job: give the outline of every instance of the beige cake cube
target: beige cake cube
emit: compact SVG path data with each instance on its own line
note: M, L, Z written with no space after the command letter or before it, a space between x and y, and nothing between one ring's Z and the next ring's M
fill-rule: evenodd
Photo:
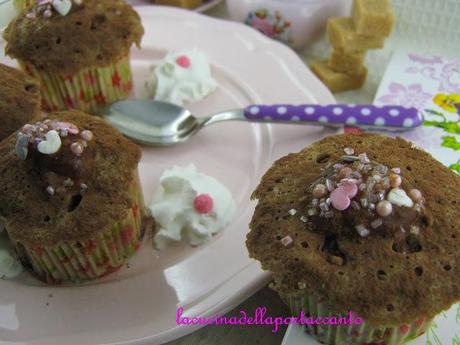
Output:
M362 71L366 52L348 52L340 48L333 48L332 52L328 61L328 66L332 69L337 72L341 72L349 74L358 74Z
M203 4L203 0L154 0L155 4L161 5L165 5L181 7L184 8L193 9L202 5Z
M349 17L333 17L328 20L327 29L327 36L331 44L335 47L340 48L348 52L362 52L371 49L379 49L384 47L385 36L366 36L358 34L355 29L353 19Z
M352 10L352 16L357 33L368 36L386 37L390 35L395 22L395 18L392 6L390 0L354 0Z
M335 93L350 90L358 89L362 87L366 79L367 73L367 69L364 65L358 74L350 74L338 72L335 71L330 68L327 61L315 61L310 64L311 71L316 74L331 91Z

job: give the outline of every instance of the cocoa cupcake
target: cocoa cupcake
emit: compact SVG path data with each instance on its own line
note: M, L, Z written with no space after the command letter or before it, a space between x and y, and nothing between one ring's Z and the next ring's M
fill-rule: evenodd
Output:
M32 78L14 68L0 64L0 141L2 140L33 118L38 116L40 112L40 103L41 99L40 95L39 84Z
M325 344L381 344L394 345L401 344L422 334L436 315L460 299L460 208L460 177L435 160L427 153L400 138L395 139L375 134L347 134L327 137L298 153L288 155L275 162L262 179L253 196L258 202L250 227L247 243L250 256L260 261L263 268L273 273L273 287L290 306L295 317L302 311L308 317L341 316L348 315L349 311L363 319L364 323L348 325L308 325L308 331Z
M7 55L18 60L21 67L29 74L35 77L42 85L44 109L52 111L70 109L78 109L89 112L94 112L107 104L127 97L133 86L129 55L131 46L135 44L139 46L144 31L138 14L133 8L122 0L67 0L51 1L38 1L21 13L6 29L4 37L7 42L5 50Z
M98 278L116 270L138 249L142 237L143 227L144 204L137 171L137 165L141 155L140 148L128 140L103 120L77 111L51 113L48 118L27 125L0 143L0 166L2 171L0 179L0 219L23 264L34 272L37 277L48 283L67 281L76 282Z

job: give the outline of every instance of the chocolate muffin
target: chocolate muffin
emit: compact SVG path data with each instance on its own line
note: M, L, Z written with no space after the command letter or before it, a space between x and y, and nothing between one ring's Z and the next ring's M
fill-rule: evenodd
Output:
M144 32L139 16L132 7L122 0L68 0L64 1L37 2L27 9L11 22L3 35L7 42L5 50L7 55L18 60L23 69L39 80L43 88L44 107L48 110L60 110L74 108L87 111L95 111L108 103L127 97L133 87L129 56L130 49L133 44L139 45Z
M143 199L137 172L137 165L141 155L140 148L125 138L116 130L101 119L76 111L51 113L47 118L25 126L18 132L5 139L0 145L0 219L22 262L41 279L49 283L68 281L76 282L101 277L119 268L139 247L142 235L144 208Z
M40 95L39 84L32 78L14 68L0 64L0 140L2 140L33 118L38 116L40 112Z
M260 261L264 269L273 272L273 287L290 306L295 316L302 311L308 316L343 315L351 311L365 320L361 325L342 325L308 326L310 330L325 344L400 344L423 333L434 316L460 299L460 198L460 177L424 152L401 138L394 139L376 134L348 134L328 137L297 153L286 156L277 161L263 177L253 196L258 202L250 227L247 243L250 256Z

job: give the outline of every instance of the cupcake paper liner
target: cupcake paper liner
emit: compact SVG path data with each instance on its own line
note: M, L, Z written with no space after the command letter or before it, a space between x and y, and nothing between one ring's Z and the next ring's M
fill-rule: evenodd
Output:
M132 195L135 202L133 206L127 210L126 215L123 220L114 223L111 230L99 234L94 238L81 242L66 242L51 246L33 246L16 243L16 249L25 265L30 267L39 278L50 284L58 284L65 281L79 282L103 277L119 269L126 260L137 251L140 246L143 233L142 211L144 207L144 202L138 179L131 188Z
M37 0L14 0L13 3L16 8L18 11L22 11L36 3Z
M42 88L43 108L49 111L56 111L70 109L79 109L83 111L91 113L110 103L127 98L133 87L132 75L129 56L125 56L117 62L105 67L84 69L73 75L62 75L54 73L49 73L36 69L33 65L20 62L22 69L40 82Z
M430 325L432 320L427 320L422 318L409 324L405 324L395 327L389 327L383 326L377 327L370 324L364 320L361 324L345 325L303 325L307 333L315 337L322 343L332 345L397 345L402 344L419 336L426 332ZM329 303L324 299L307 292L300 296L292 296L280 294L281 298L290 306L293 316L298 316L303 312L306 317L318 318L319 317L341 316L346 317L347 315L334 313L331 309ZM359 316L355 314L355 318Z

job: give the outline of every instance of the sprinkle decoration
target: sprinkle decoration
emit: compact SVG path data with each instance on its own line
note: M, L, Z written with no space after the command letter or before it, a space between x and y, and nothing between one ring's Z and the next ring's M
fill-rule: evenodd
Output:
M185 55L182 55L176 58L176 64L185 69L189 68L191 65L191 61L189 57Z
M62 16L68 15L74 5L79 6L84 2L81 0L37 0L37 5L32 8L26 15L26 18L30 19L34 19L41 15L46 18L51 18L55 12L56 13Z
M71 152L78 156L80 156L83 152L85 147L87 147L87 142L92 140L94 136L92 132L88 130L81 131L81 141L77 136L80 132L76 125L67 122L53 121L48 119L43 122L39 121L34 124L27 124L18 132L16 141L15 150L16 155L22 160L26 159L30 149L35 149L42 154L47 155L51 155L57 153L61 148L63 139L72 136L72 138L69 138ZM72 140L77 139L76 142Z
M291 236L287 235L288 236L283 237L281 240L282 245L285 247L289 248L293 246L293 240Z
M15 146L15 152L19 159L24 160L27 158L28 152L29 139L28 136L21 133L19 133Z
M311 217L333 218L335 214L348 211L359 212L365 216L360 223L354 225L357 233L362 237L368 236L373 229L377 229L385 224L387 218L392 216L397 208L402 208L401 212L411 209L419 213L423 210L424 199L421 191L417 189L410 189L407 193L403 188L403 179L401 175L401 169L397 167L390 168L384 165L371 161L365 152L355 155L354 148L344 148L345 155L341 157L340 161L326 166L321 177L310 186L312 198L307 207L306 214L301 216L302 222L308 222ZM410 234L419 234L419 228L415 225L411 225Z
M45 138L38 142L37 146L37 150L41 153L48 155L51 155L57 152L58 152L61 147L62 143L59 134L55 129L51 130L45 134Z
M193 204L196 211L201 214L206 214L210 213L213 209L213 200L211 196L207 194L200 194L195 197L193 201Z
M44 155L56 155L63 147L68 147L68 149L77 159L81 156L88 145L88 142L94 139L94 134L89 130L85 130L81 131L75 124L54 120L46 119L46 120L24 125L17 135L15 147L15 154L21 160L26 160L30 152L34 151ZM74 186L76 182L68 177L56 185L56 181L48 181L48 185L45 188L47 194L51 196L57 194L61 195ZM74 167L78 170L82 165L81 159L74 160ZM79 185L80 193L85 192L88 188L86 184L80 183Z

